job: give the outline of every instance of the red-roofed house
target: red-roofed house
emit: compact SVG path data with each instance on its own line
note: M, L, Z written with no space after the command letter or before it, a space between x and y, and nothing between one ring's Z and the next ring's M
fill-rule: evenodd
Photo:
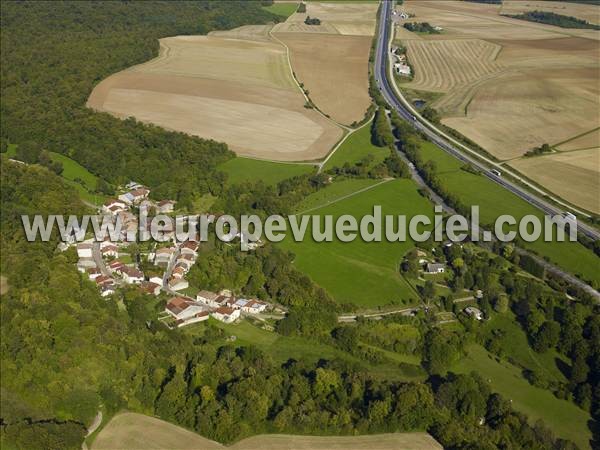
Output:
M176 319L177 326L180 327L193 323L208 320L209 314L205 307L199 303L187 299L182 297L172 297L167 303L165 310L171 316Z
M212 317L216 319L225 323L231 323L240 317L240 310L234 309L230 307L224 306L220 307L211 313Z

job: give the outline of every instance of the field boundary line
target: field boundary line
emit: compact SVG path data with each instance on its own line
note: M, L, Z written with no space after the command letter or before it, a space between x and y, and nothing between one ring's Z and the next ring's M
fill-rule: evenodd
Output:
M270 37L285 48L286 52L286 58L290 72L295 83L298 88L302 94L305 100L308 104L313 105L313 109L315 110L326 119L333 123L344 130L349 131L353 129L337 122L323 113L316 105L308 96L305 92L296 76L291 63L290 50L288 46L280 39L271 32L274 27L269 30L268 34Z
M386 52L388 71L388 76L391 82L390 83L396 95L403 105L424 125L453 144L459 147L467 152L471 155L483 161L491 167L504 170L504 172L536 193L551 200L556 203L576 213L586 217L591 216L578 207L560 199L555 195L534 185L523 176L513 170L509 170L500 163L493 161L484 155L466 146L443 131L422 116L403 95L395 80L391 71L391 54L389 50L389 43L388 41ZM390 42L393 42L394 36L394 30L392 27L392 34Z
M388 182L393 180L393 178L387 178L374 184L342 196L323 204L295 213L297 215L302 215L324 207L332 205L338 202L370 190Z
M329 153L323 161L318 164L318 172L316 173L321 173L323 168L328 161L339 148L347 139L350 136L354 133L360 130L367 125L372 123L374 117L374 113L366 122L357 128L348 130L344 137L339 141Z

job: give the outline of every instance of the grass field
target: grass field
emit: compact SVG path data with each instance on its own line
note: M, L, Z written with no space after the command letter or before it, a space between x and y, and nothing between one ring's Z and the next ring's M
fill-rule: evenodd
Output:
M299 203L295 208L296 213L300 213L313 208L321 207L330 203L338 201L341 198L381 182L381 180L367 179L346 179L337 181L315 193L309 196Z
M263 10L264 9L270 12L279 16L287 18L288 17L295 13L298 7L298 3L274 3L273 5L267 6L263 6Z
M268 40L268 28L264 27L245 27L231 31L233 38L214 36L180 36L161 39L159 57L111 76L96 86L88 100L88 106L124 118L133 116L142 121L156 124L165 128L227 143L238 155L285 161L302 161L318 159L326 155L343 134L341 129L315 111L304 107L305 100L295 83L288 62L286 50L283 45Z
M590 420L589 414L577 407L574 403L554 397L549 391L532 386L522 377L519 369L505 362L498 363L482 346L474 345L468 348L468 355L460 360L453 369L458 372L465 373L476 371L485 379L489 379L492 390L499 393L512 401L512 407L526 414L532 424L538 419L542 419L558 437L570 439L583 449L590 448L591 433L586 423Z
M559 368L556 361L558 359L562 361L562 357L555 351L548 351L540 354L533 351L530 347L528 343L526 334L516 321L514 314L510 311L503 314L494 314L491 319L484 324L484 329L487 336L491 337L492 330L501 330L503 335L500 341L500 347L503 353L503 358L510 358L518 365L544 375L549 380L562 382L566 382L566 378Z
M98 177L89 172L88 170L75 161L68 157L54 152L50 152L51 160L60 162L63 166L63 171L61 175L67 183L75 187L79 193L80 197L84 200L97 205L101 204L106 198L105 196L95 193Z
M479 205L481 223L493 223L498 216L504 214L509 214L518 219L529 214L533 214L543 219L543 213L523 200L481 175L475 175L462 170L460 162L437 147L433 144L427 142L422 147L422 155L425 160L431 160L435 162L439 173L445 186L454 193L467 205ZM598 258L589 250L578 243L568 242L548 242L539 241L531 243L526 243L526 247L535 251L543 257L547 257L555 264L575 274L581 274L585 279L594 281L600 285L600 273L597 269L598 265Z
M570 202L596 214L600 214L600 176L599 172L600 162L600 146L593 149L550 154L537 157L523 158L511 161L510 165L528 177Z
M334 167L343 167L345 163L353 165L369 154L373 155L374 159L372 164L374 165L384 160L390 154L388 149L375 146L371 143L371 122L350 135L335 152L329 159L322 169L328 170Z
M315 172L314 166L303 164L290 164L258 160L248 158L239 157L226 161L217 168L228 174L228 182L234 183L263 181L265 184L274 185L285 179L304 174Z
M427 433L400 433L358 436L329 436L325 437L285 435L260 435L245 439L227 447L180 427L153 417L130 412L115 415L98 436L92 446L92 450L113 450L117 449L140 450L144 449L185 450L313 450L357 450L367 448L375 450L435 450L443 448Z
M374 307L391 303L393 301L408 304L413 304L419 301L414 291L400 275L398 271L398 265L404 254L413 247L412 241L390 243L382 236L383 242L365 242L358 238L349 244L338 241L315 243L310 237L306 237L303 242L295 242L288 233L288 238L281 245L295 253L296 257L294 262L297 268L308 274L316 283L323 287L340 303L352 303L361 307ZM411 180L394 180L333 204L327 203L320 209L312 211L310 215L317 214L321 216L331 214L335 218L349 213L359 220L365 215L373 214L373 205L381 205L383 215L389 214L394 215L405 214L410 217L417 214L433 215L433 208L427 200L420 196ZM312 202L309 195L307 202ZM307 233L312 229L308 226Z

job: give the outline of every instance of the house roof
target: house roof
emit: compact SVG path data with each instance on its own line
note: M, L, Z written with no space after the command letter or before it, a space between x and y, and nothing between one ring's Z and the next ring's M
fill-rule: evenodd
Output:
M167 247L165 248L160 248L155 251L156 256L157 255L162 254L172 254L174 251L174 249Z
M172 200L162 200L157 203L157 204L160 208L161 207L168 205L174 205L176 202Z
M153 282L142 282L141 286L140 284L140 289L145 292L149 293L154 294L154 293L156 289L157 288L161 286Z
M110 244L111 245L107 245L102 248L101 251L103 253L111 251L115 251L114 252L118 251L118 247L114 245Z
M230 315L235 311L234 309L230 307L223 306L216 309L215 313L217 313L223 315Z
M428 263L427 266L427 270L429 271L433 270L437 270L445 267L445 265L440 263Z
M200 297L204 298L208 300L216 300L219 296L218 294L210 291L204 290L200 290L202 291L198 292L197 296Z
M197 250L199 245L197 242L187 240L189 241L186 241L181 244L181 248L186 248L192 250Z
M111 284L114 280L110 277L105 275L101 275L95 279L96 284L104 284L110 282Z
M77 250L83 249L92 249L92 245L88 243L81 243L77 244Z
M191 302L186 299L182 297L173 297L167 302L166 308L174 314L178 315L185 310L191 306L192 306L192 302Z
M128 192L130 193L127 193L134 197L142 197L146 196L150 192L148 189L141 187Z
M124 266L121 270L125 274L130 277L143 278L144 274L139 270L128 266Z

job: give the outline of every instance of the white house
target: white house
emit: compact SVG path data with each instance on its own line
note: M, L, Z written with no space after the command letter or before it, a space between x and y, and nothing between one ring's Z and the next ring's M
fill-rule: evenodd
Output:
M116 261L113 261L107 266L109 270L108 271L121 273L122 269L125 267L126 267L124 263L114 260Z
M222 306L224 307L220 307L211 313L212 317L216 319L225 323L231 323L240 317L240 310L235 309L230 307Z
M174 211L174 206L176 202L172 200L161 200L163 201L159 201L156 205L156 208L157 212L162 213L169 213Z
M103 297L110 296L108 295L113 295L115 292L115 286L112 282L108 284L102 285L100 289L101 295Z
M180 250L182 255L187 255L185 254L191 255L195 257L197 255L197 251L199 246L198 242L188 240L188 241L183 242L180 246Z
M204 290L202 290L197 293L196 297L197 301L201 302L210 306L215 306L216 308L216 304L214 303L219 296L218 294L210 291Z
M255 300L251 300L241 307L242 312L246 312L252 314L256 314L262 312L266 309L267 305L266 303Z
M144 274L137 269L128 266L124 266L121 270L122 275L125 282L129 284L138 284L144 281Z
M147 198L150 191L142 186L137 188L123 194L119 195L118 199L127 204L128 205L134 204L138 204Z
M427 273L432 274L440 273L444 273L445 272L445 268L444 264L436 263L428 263L426 269Z
M149 281L156 284L162 285L163 281L161 277L155 276L149 278Z
M395 70L397 74L401 75L410 76L411 74L411 67L403 63L395 63L394 66L394 70Z
M157 284L152 282L148 282L144 281L140 285L141 290L145 293L152 295L157 296L160 294L161 288L161 284Z
M102 275L100 269L96 268L90 268L86 270L86 271L90 280L94 280L100 276Z
M193 301L180 297L175 297L170 299L166 306L165 311L174 318L176 319L176 323L178 327L181 327L189 324L206 320L209 318L209 314L205 307Z
M477 308L475 307L470 306L466 308L465 307L464 312L471 317L473 317L477 320L479 321L483 320L483 312Z
M96 263L94 259L92 258L80 258L77 263L77 267L79 271L83 273L88 269L94 268L96 267Z
M118 247L114 245L105 245L102 249L101 247L101 252L103 257L118 257Z
M184 289L188 289L189 285L188 281L182 278L172 278L168 281L168 285L171 290L175 291L179 291Z
M92 244L86 243L80 243L78 244L77 245L77 254L79 258L92 258L93 254L93 248Z
M110 199L106 201L105 201L102 207L103 212L115 215L115 214L126 209L126 205L124 202L114 199Z

